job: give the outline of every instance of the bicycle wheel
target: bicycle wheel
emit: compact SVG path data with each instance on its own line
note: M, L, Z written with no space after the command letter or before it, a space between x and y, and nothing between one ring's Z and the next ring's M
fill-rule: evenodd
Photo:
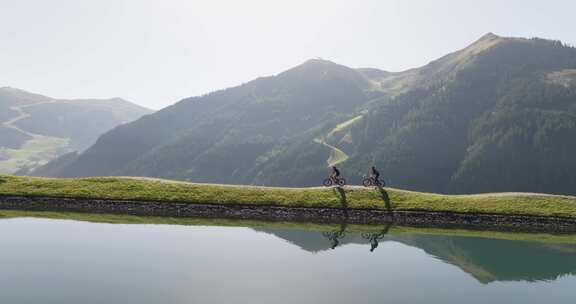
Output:
M346 180L344 178L340 178L338 181L338 185L341 186L347 185L346 184Z
M332 185L332 179L328 178L326 179L324 179L323 184L324 186L328 187Z
M369 178L365 178L362 183L364 185L362 186L368 187L372 186L372 180Z

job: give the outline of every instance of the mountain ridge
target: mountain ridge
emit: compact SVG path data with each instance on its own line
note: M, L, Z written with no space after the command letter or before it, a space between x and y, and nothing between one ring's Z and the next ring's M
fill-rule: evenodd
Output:
M0 172L11 173L17 172L23 174L29 170L72 150L81 151L93 143L99 135L119 124L129 122L145 114L150 114L150 110L119 98L103 99L57 99L11 87L1 87L0 92L0 111L0 137Z
M59 172L58 176L111 175L138 175L208 182L295 186L317 185L327 172L327 162L334 147L349 157L341 164L350 178L359 179L371 164L381 168L388 181L400 187L422 191L458 193L512 191L575 194L576 178L568 171L576 165L565 156L576 151L576 146L565 144L570 136L575 134L576 90L571 84L569 71L576 68L576 49L552 40L502 37L489 33L467 47L437 59L422 67L401 72L387 72L376 69L354 69L325 60L313 59L277 75L255 79L242 85L183 100L156 113L103 135L96 144ZM538 165L537 174L526 174L531 163ZM553 159L563 159L564 169ZM113 151L114 146L121 147L120 151Z

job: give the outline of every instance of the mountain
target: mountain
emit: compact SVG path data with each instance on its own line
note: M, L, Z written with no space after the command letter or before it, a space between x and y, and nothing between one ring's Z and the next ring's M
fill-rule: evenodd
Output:
M93 144L100 135L121 124L133 121L152 111L118 98L104 100L92 99L66 100L52 98L9 87L2 87L0 91L0 172L7 173L19 172L24 173L29 169L45 163L64 153L71 151L81 151Z
M260 78L238 87L184 100L172 106L134 122L117 128L101 137L95 145L79 156L77 161L67 167L62 175L66 176L83 175L111 175L120 174L169 176L173 178L207 181L253 183L264 172L277 171L272 166L277 158L295 150L303 152L298 156L301 166L284 168L294 183L313 183L324 174L326 158L331 149L314 142L315 138L346 117L369 99L367 91L372 83L356 70L322 60L312 60L302 65L273 77Z
M519 191L576 194L576 158L576 143L573 139L576 134L576 49L554 40L510 38L487 34L466 48L447 55L422 67L402 72L389 72L371 68L354 69L324 60L312 60L275 76L260 78L237 87L183 100L154 114L114 129L100 137L96 144L53 173L57 176L117 175L141 175L207 182L294 186L318 185L327 172L327 165L339 164L349 181L358 182L369 166L376 165L390 185L421 191L458 193L508 191Z

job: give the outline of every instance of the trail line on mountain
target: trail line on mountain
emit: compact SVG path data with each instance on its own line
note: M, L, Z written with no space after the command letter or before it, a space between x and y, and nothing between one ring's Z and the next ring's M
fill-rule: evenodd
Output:
M19 127L15 124L19 121L27 118L31 116L31 114L24 111L24 107L25 108L42 104L54 103L56 101L50 100L52 101L44 101L36 103L26 105L18 106L11 106L10 109L17 112L20 115L7 121L2 123L3 126L9 128L13 129L19 132L34 138L38 137L43 135L38 134L27 131Z
M50 100L24 105L12 106L9 108L19 114L7 121L0 123L0 126L12 129L22 134L31 137L18 148L11 149L7 148L0 148L0 151L4 157L0 162L0 172L5 173L14 173L21 169L33 166L42 165L60 155L68 145L68 139L44 135L25 130L15 124L22 120L30 117L33 115L26 111L26 108L43 104L55 103L55 100Z
M349 157L347 154L338 148L327 143L321 139L316 138L318 139L314 139L314 142L321 144L331 149L330 157L327 160L328 166L334 166L342 163L346 161Z

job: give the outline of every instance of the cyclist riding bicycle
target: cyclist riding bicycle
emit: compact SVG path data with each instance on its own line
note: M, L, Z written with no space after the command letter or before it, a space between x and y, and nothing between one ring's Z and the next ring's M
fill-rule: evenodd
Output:
M338 170L336 166L332 166L331 169L332 167L332 175L331 173L330 178L335 179L333 180L337 180L339 179L341 174L339 170Z
M384 181L380 181L380 172L374 167L376 166L372 166L370 170L370 173L368 177L364 176L362 183L364 187L370 187L375 186L380 187L384 186Z
M338 168L335 167L337 166L331 166L332 172L329 176L328 178L324 179L323 184L323 185L327 187L330 186L338 186L342 187L346 184L346 180L342 177L340 172Z
M380 172L374 167L376 166L372 166L371 169L371 174L375 181L380 182L379 177L380 179Z

